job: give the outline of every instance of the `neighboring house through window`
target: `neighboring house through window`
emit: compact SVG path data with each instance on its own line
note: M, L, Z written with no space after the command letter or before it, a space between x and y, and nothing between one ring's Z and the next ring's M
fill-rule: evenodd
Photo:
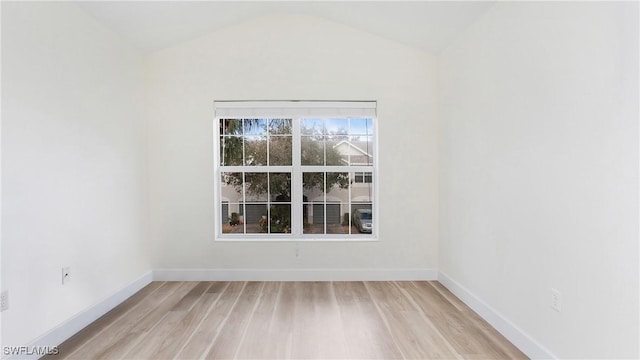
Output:
M219 212L216 238L227 240L292 239L372 239L376 237L375 224L377 206L375 192L376 102L267 102L215 101L215 137L216 211Z
M372 183L372 175L373 174L364 172L354 173L354 182L357 183Z

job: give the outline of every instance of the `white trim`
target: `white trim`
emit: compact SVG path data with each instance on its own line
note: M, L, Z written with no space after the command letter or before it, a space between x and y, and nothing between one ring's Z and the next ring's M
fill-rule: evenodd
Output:
M440 271L438 275L438 281L478 314L493 327L504 336L531 359L558 359L554 354L497 311L468 289L447 275Z
M419 268L417 269L157 269L153 271L153 281L159 281L432 281L437 279L439 272L435 269Z
M257 117L277 117L281 116L288 117L321 117L325 116L352 117L376 117L376 109L377 105L376 101L224 101L216 100L214 103L214 115L219 118L244 117L248 118Z
M38 347L51 347L59 345L102 316L123 302L128 298L136 293L153 281L153 272L149 271L140 277L116 292L112 295L100 301L96 304L80 312L31 342L26 347L30 349ZM37 359L42 356L35 355L16 355L7 357L6 360L21 359Z
M257 243L280 242L375 242L379 241L378 237L373 236L368 233L344 234L303 234L298 237L293 236L289 238L278 236L276 235L287 235L285 234L241 234L225 233L223 237L216 238L215 241L223 243L226 242L253 242Z
M238 108L242 109L249 108L281 108L283 107L309 109L310 108L351 108L376 109L376 100L366 101L345 101L341 100L337 101L311 100L312 101L296 100L265 100L261 101L245 100L215 100L214 104L216 108Z

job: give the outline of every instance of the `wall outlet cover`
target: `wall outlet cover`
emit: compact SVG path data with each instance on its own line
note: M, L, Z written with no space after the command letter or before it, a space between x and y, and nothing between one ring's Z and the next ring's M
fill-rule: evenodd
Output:
M562 302L562 295L559 291L555 289L551 289L551 308L557 312L561 312Z
M7 290L0 292L0 311L3 311L8 310L9 304L8 290Z
M62 283L63 285L70 281L71 279L70 267L63 267L62 270Z

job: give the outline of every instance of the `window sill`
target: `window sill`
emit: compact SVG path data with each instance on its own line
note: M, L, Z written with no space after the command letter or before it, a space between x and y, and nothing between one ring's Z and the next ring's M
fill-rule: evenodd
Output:
M216 236L215 242L375 242L379 241L378 237L365 235L357 235L347 238L339 236L331 237L272 237L240 235L238 236Z

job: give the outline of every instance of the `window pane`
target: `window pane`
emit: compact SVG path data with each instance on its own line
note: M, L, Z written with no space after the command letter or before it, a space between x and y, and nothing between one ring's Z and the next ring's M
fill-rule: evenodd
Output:
M325 230L324 203L325 202L311 202L309 203L305 203L303 207L303 215L307 214L306 215L307 221L304 222L303 227L303 234L324 234Z
M241 207L240 203L243 199L242 194L242 173L227 173L229 172L221 174L221 197L222 199L220 209L222 229L222 233L242 233L244 228L241 222L242 218L239 214Z
M352 214L352 224L351 231L353 234L364 233L372 233L374 218L373 220L372 204L363 202L361 203L355 202L351 204Z
M331 197L335 197L336 200L348 202L348 198L349 186L350 181L349 174L345 172L327 172L326 175L326 180L327 198L329 201Z
M354 173L354 181L351 186L351 202L373 202L373 190L374 190L371 172L366 172L362 173ZM355 180L359 177L362 181L359 182Z
M268 225L268 208L266 203L247 203L245 206L245 211L246 233L266 233Z
M269 140L269 165L276 166L278 165L283 166L288 166L292 165L292 136L271 136Z
M352 137L350 143L351 149L349 161L350 161L350 165L360 165L369 166L373 164L373 138L369 136L361 136L357 137Z
M334 202L328 202L325 207L326 211L326 234L349 234L349 210L348 203Z
M362 118L364 119L350 119L350 130L349 135L373 135L373 128L372 119Z
M222 166L237 166L242 165L243 151L243 138L239 136L220 136L220 162Z
M269 173L269 184L270 198L272 202L291 202L291 173Z
M267 119L244 119L243 124L244 122L244 135L264 136L268 135L267 134Z
M240 225L242 225L243 221L242 216L242 211L243 207L242 203L230 203L232 204L228 204L228 211L226 215L226 222L233 226Z
M256 166L267 165L267 138L263 136L245 136L245 165L252 166Z
M349 127L349 120L345 118L338 119L325 119L325 133L328 135L347 135Z
M320 135L324 134L324 119L301 119L301 135Z
M222 233L244 233L244 221L243 217L242 212L243 205L239 203L233 203L229 204L223 203L222 210L222 216L223 220L222 225Z
M303 177L303 233L308 234L324 234L324 198L324 180L325 174L321 172L304 172Z
M324 165L324 144L323 137L319 136L303 136L301 139L301 165Z
M221 196L224 200L229 202L236 203L243 201L242 192L242 188L243 180L242 173L234 173L226 172L221 174Z
M245 173L245 188L246 194L245 194L247 201L262 201L266 202L268 199L268 177L267 173Z
M326 144L326 165L331 166L344 166L348 165L349 154L357 152L356 151L345 136L328 136Z
M349 226L348 220L349 212L348 208L349 198L349 174L342 172L328 172L326 175L327 190L325 211L326 217L325 217L327 233L332 234L349 233L348 225ZM347 217L345 223L345 213Z
M242 124L242 120L238 119L220 119L220 135L242 135L243 131Z
M270 233L291 233L291 204L275 204L270 207Z
M320 172L304 172L303 175L303 201L306 202L320 201L324 201L324 173Z
M269 133L272 135L276 135L291 134L292 126L292 119L270 119L269 122Z

